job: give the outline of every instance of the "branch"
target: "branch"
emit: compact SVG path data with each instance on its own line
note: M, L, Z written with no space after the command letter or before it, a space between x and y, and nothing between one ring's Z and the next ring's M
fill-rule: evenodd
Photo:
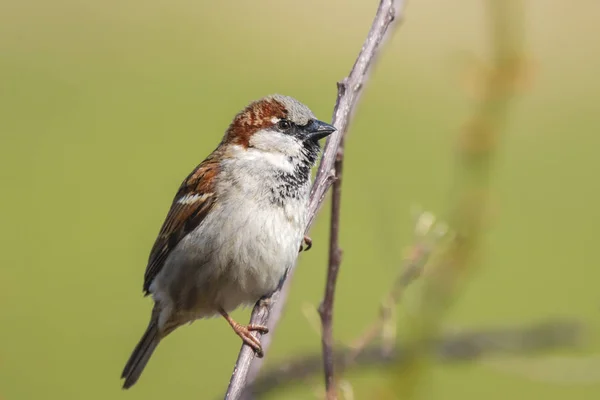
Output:
M478 330L443 336L433 344L434 357L442 362L473 362L494 354L513 355L536 355L544 352L558 349L575 348L582 344L583 326L578 321L555 319L527 326ZM292 360L271 368L247 389L255 396L263 396L288 384L299 383L321 372L321 354L313 354ZM351 361L353 349L346 347L337 348L335 362L338 367L347 370L363 368L382 367L390 365L405 365L410 363L410 346L404 345L390 352L384 351L380 345L369 345L355 359Z
M308 221L306 232L310 230L318 211L323 203L325 195L332 183L333 167L339 145L346 132L353 112L359 99L362 88L367 79L376 55L380 49L381 44L387 36L393 21L400 19L404 4L404 0L381 0L371 28L354 65L348 77L338 84L338 93L333 115L332 124L338 129L327 140L322 157L311 193L308 208ZM278 289L265 301L259 301L254 307L251 318L250 323L255 324L266 325L272 333L262 343L262 347L266 351L269 345L274 329L280 318L295 267L295 265L290 268L289 274L282 288ZM257 375L260 368L260 363L254 362L254 352L247 346L243 344L238 356L225 398L229 400L237 400L241 396L248 377L253 380ZM261 335L255 331L256 337L260 339ZM251 365L254 365L251 372Z
M413 244L411 245L408 257L404 260L400 273L396 278L393 285L382 301L380 313L377 319L363 331L363 333L355 340L351 346L354 350L350 352L348 362L352 362L379 334L384 328L386 324L391 318L394 308L400 301L402 296L409 285L421 275L425 266L428 262L435 248L443 237L447 235L447 227L443 224L436 224L436 219L434 215L428 212L419 212L416 216ZM387 349L391 349L394 343L385 343Z
M337 278L341 262L342 253L339 244L339 228L341 205L341 191L344 149L344 138L343 136L338 149L335 164L336 179L333 184L332 204L331 209L329 260L324 298L319 308L319 313L321 318L322 330L322 349L327 400L337 400L337 395L334 380L334 362L333 339L333 313L335 290L337 282Z

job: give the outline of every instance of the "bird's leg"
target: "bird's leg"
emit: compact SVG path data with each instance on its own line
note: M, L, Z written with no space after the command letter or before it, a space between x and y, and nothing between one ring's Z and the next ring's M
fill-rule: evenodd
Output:
M308 251L312 246L312 239L308 236L304 236L302 243L301 242L299 252L306 251ZM303 247L304 244L306 244L306 248Z
M232 328L237 335L242 339L244 343L251 347L259 358L263 358L263 352L262 347L259 340L251 334L252 331L256 331L265 334L269 332L268 328L264 326L251 324L247 325L242 325L235 321L227 312L220 308L221 315L225 318Z

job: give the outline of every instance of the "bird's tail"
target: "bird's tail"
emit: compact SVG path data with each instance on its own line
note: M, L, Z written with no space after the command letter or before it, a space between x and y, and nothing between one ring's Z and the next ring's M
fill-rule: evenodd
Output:
M128 389L136 383L161 339L158 328L158 318L153 317L141 339L133 351L123 370L121 377L125 379L123 386L124 389Z

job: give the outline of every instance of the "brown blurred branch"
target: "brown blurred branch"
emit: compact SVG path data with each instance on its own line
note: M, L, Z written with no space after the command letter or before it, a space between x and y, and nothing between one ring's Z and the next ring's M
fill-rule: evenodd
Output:
M369 33L348 77L338 84L338 93L333 115L332 124L338 129L327 140L322 157L311 193L308 209L308 222L306 230L308 232L324 200L325 195L332 183L333 168L340 143L348 128L351 118L377 54L381 50L381 45L390 32L390 28L395 20L400 19L405 0L381 0ZM282 288L277 290L267 300L256 303L249 323L268 326L271 332L262 343L262 347L266 351L273 333L281 314L295 266L290 269L289 274ZM247 345L242 345L225 397L230 400L239 399L242 394L248 378L254 379L258 373L260 365L254 357L253 351ZM259 339L262 335L255 333Z
M499 148L500 141L505 132L511 101L516 93L517 84L522 74L524 46L524 2L520 0L488 0L486 4L491 32L492 65L482 87L482 96L473 113L459 135L455 177L452 187L448 219L453 235L452 239L434 262L427 265L428 273L418 300L419 308L409 326L410 330L406 340L411 350L411 361L395 367L385 398L411 399L429 370L430 343L438 336L444 317L459 293L459 288L468 280L481 253L481 244L488 222L488 209L494 158Z
M557 319L531 325L508 328L497 328L476 330L443 336L433 344L435 358L442 362L460 362L475 361L494 354L509 355L533 355L560 348L574 348L582 344L583 328L577 321ZM257 397L279 389L286 384L299 383L321 372L322 361L319 353L297 358L270 368L247 389ZM353 348L341 347L336 349L335 364L341 369L354 369L386 366L392 364L405 364L410 362L410 348L405 345L390 352L384 351L380 345L369 345L351 362Z

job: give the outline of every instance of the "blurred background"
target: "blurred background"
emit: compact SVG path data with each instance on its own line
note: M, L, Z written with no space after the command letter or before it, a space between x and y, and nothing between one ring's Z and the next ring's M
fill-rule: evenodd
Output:
M84 399L219 398L225 390L241 343L222 319L202 320L178 330L160 345L137 386L127 392L121 391L120 372L146 325L152 302L140 292L148 253L182 178L216 146L232 117L250 101L274 92L293 96L308 104L319 118L329 121L336 97L335 82L347 75L366 35L378 2L371 0L213 2L178 0L25 0L0 2L0 225L0 399ZM600 214L600 112L600 26L600 3L596 1L525 0L525 45L529 77L512 103L508 123L494 165L490 203L494 214L479 267L444 320L449 329L526 324L556 316L569 316L583 321L589 334L587 345L571 355L589 361L600 348L599 254L595 250ZM473 111L472 79L487 61L490 34L483 1L409 1L404 22L384 51L366 88L348 138L343 195L341 244L345 251L336 300L334 335L343 343L351 342L378 313L379 304L399 269L404 247L411 239L411 208L415 203L438 214L447 209L458 132ZM423 394L429 398L600 399L600 379L549 379L527 360L514 360L521 368L499 368L493 362L435 365ZM298 355L320 351L320 337L304 310L317 307L323 293L327 257L328 211L324 208L312 232L313 250L301 255L289 302L266 361L268 367ZM376 368L347 374L356 399L367 399L385 378ZM314 399L323 379L320 374L306 384L289 385L268 398ZM576 370L558 362L550 376L568 377ZM250 310L239 310L233 316L246 321ZM410 295L403 307L411 309ZM599 372L600 363L588 367Z

